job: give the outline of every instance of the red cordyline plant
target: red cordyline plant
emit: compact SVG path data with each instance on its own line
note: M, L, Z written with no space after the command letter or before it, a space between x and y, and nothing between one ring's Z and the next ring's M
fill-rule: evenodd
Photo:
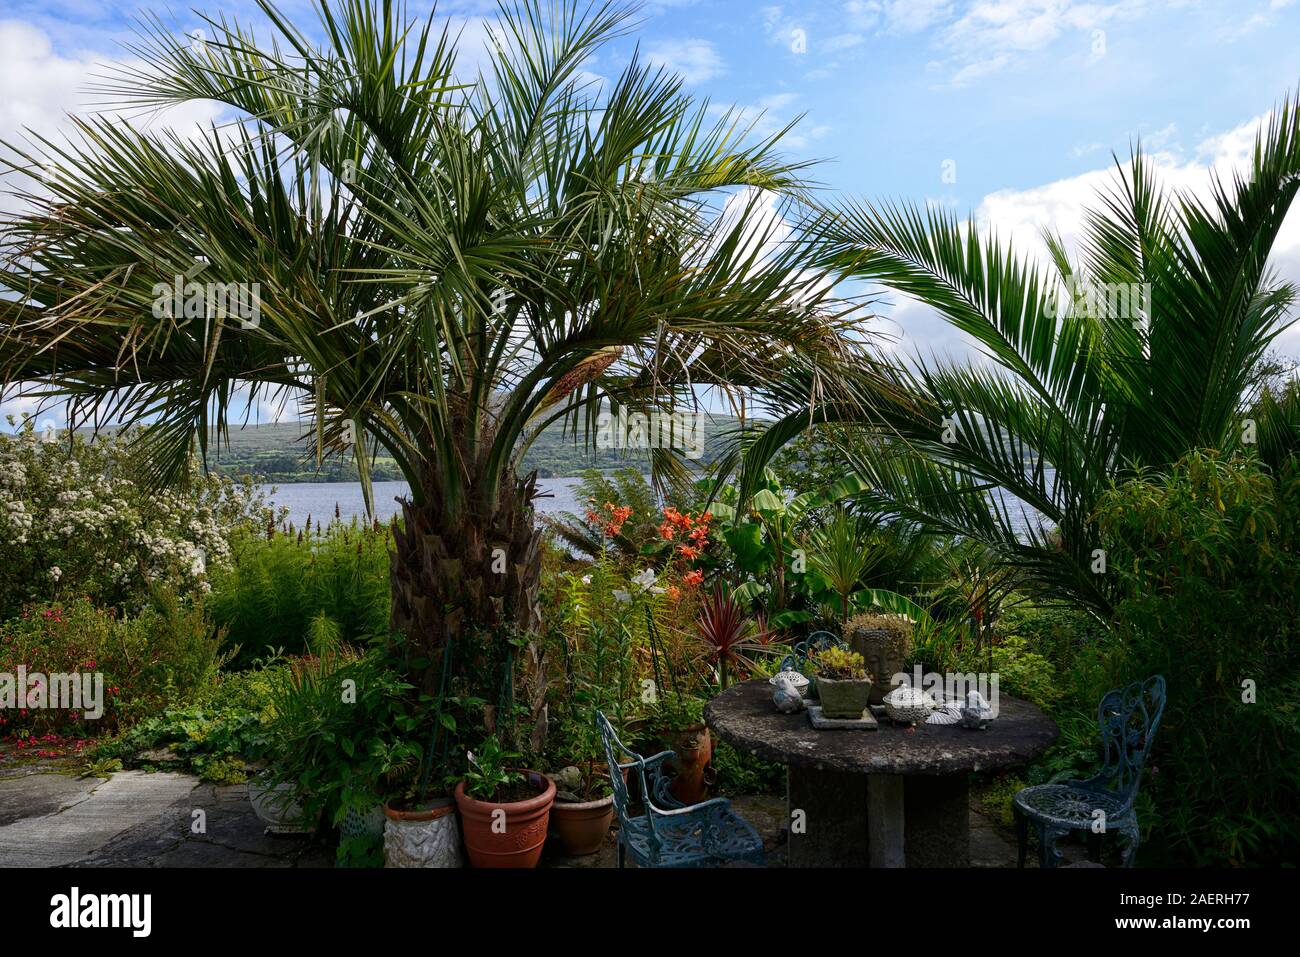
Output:
M707 648L707 660L717 667L720 687L726 689L729 673L736 668L749 666L750 662L745 653L764 647L772 634L762 622L756 622L747 616L743 607L723 586L717 585L703 601L697 627L700 636Z

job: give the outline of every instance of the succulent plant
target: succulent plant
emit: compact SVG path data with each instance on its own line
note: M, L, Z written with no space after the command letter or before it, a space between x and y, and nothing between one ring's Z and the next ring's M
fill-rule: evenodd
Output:
M810 661L818 677L833 680L869 680L862 655L849 650L837 647L830 647L818 651L810 656Z

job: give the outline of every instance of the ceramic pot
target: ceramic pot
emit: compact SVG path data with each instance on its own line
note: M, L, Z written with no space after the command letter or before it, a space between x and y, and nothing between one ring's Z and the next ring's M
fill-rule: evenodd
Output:
M817 684L823 715L828 718L839 719L861 719L870 702L872 684L869 679L853 679L835 680L818 676Z
M384 805L384 852L385 866L392 868L458 868L463 866L460 831L456 815L456 806L449 798L433 800L428 807L414 810L401 810Z
M671 743L674 754L674 775L669 792L683 804L696 804L706 799L713 779L711 762L713 749L710 731L705 725L700 724L675 734Z
M461 816L465 847L472 867L480 868L531 868L536 866L540 858L556 793L555 783L539 772L523 770L526 780L537 792L536 796L522 801L503 803L480 801L467 794L462 780L455 788L455 799Z
M295 790L290 783L282 783L270 789L260 778L254 778L247 783L250 802L257 817L267 825L266 832L274 834L308 834L315 830L305 821L303 807L295 798Z
M596 853L603 845L610 828L614 814L613 796L609 795L597 800L585 802L556 801L551 808L550 826L560 839L568 856L585 856Z

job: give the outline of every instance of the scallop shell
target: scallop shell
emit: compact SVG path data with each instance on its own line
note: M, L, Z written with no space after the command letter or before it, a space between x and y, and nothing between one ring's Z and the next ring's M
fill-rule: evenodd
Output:
M945 705L934 711L926 720L925 724L936 725L953 725L961 722L961 709L953 705Z

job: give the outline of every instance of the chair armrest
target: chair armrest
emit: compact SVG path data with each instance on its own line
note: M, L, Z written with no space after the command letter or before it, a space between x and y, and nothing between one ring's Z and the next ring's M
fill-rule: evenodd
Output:
M726 798L714 798L696 804L670 809L661 808L651 802L646 803L653 813L662 816L679 816L715 807L730 808L730 800Z

